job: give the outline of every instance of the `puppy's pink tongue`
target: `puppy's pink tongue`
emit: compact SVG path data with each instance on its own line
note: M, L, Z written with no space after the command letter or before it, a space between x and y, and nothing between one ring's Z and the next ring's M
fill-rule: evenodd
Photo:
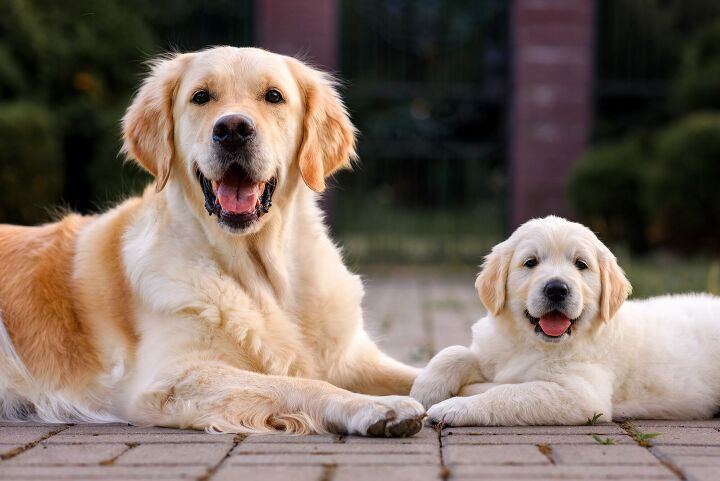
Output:
M217 189L216 196L221 207L224 211L236 214L242 214L254 211L260 194L259 189L259 184L241 180L234 176L226 176L219 184Z
M571 323L570 319L569 319L559 312L552 312L546 314L540 318L539 325L543 332L548 336L557 337L563 334L570 327Z

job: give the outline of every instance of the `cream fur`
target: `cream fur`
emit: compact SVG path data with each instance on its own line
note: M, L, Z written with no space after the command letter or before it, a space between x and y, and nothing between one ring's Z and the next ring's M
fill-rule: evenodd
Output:
M602 420L629 418L698 419L713 417L720 404L720 298L704 294L667 296L622 303L629 292L629 284L609 251L586 227L554 217L530 221L523 225L506 241L496 247L488 258L477 283L480 296L491 314L475 323L471 347L453 346L438 353L418 377L410 393L427 407L430 421L455 425L530 425L583 424L596 413L602 413ZM576 296L578 318L569 337L566 333L558 342L551 342L535 332L524 313L526 309L532 311L538 293L549 278L564 279ZM524 261L530 256L537 257L539 264L533 269L524 268ZM574 264L580 255L589 268L580 272Z

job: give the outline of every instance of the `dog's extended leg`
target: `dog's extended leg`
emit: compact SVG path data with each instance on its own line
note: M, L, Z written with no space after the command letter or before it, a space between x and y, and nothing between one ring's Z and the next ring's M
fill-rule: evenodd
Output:
M161 372L149 389L145 389L130 405L128 416L133 422L229 432L266 432L279 431L291 433L331 432L378 436L403 437L413 435L421 429L424 410L420 404L410 398L397 396L378 397L352 393L322 381L300 378L265 375L242 370L219 361L208 360L189 363Z
M477 356L468 348L463 346L452 346L439 351L417 377L409 395L416 399L427 408L439 402L459 394L464 385L484 381Z
M482 394L468 397L453 397L431 407L428 411L428 420L432 423L443 423L450 426L472 426L495 425L507 426L518 425L576 425L585 423L596 413L602 413L601 419L609 422L612 418L611 390L596 386L583 379L571 378L562 385L555 382L539 381L495 386Z

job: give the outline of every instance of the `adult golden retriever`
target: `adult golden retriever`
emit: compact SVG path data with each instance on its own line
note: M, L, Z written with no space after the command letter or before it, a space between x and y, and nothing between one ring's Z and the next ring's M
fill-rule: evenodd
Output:
M365 435L408 436L420 430L424 408L409 397L388 395L408 393L417 371L382 354L363 329L361 280L346 269L336 246L329 238L313 191L323 191L326 177L349 163L355 155L355 130L330 78L295 59L252 48L223 47L171 56L156 61L123 119L124 151L155 176L155 186L99 216L70 215L55 223L37 227L1 226L0 238L0 417L54 421L123 419L135 423L240 432L277 431L301 433L332 431Z
M452 346L438 353L416 380L411 394L429 408L429 421L451 425L527 425L584 424L598 413L603 421L618 418L684 419L712 417L720 405L720 298L708 295L676 295L624 302L632 289L614 255L584 226L553 216L527 222L489 254L475 285L489 314L474 325L471 347Z

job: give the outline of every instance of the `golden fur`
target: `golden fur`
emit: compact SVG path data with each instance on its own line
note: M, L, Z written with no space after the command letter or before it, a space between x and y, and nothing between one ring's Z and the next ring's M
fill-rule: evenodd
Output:
M123 119L124 152L156 177L155 187L94 218L71 215L57 223L34 228L0 226L0 418L32 417L47 420L97 420L122 419L137 423L230 431L343 432L395 436L411 435L419 430L423 407L406 395L417 371L382 354L364 331L360 304L363 293L361 280L347 270L326 231L313 191L323 191L326 177L351 162L355 155L355 131L330 77L296 60L256 49L221 47L200 52L174 55L156 61ZM227 113L242 113L254 121L258 135L244 160L244 168L264 179L277 175L278 183L270 211L240 233L229 230L206 212L197 174L221 176L210 133L216 120ZM212 101L200 106L189 101L199 87L212 93ZM284 102L273 105L263 100L269 87L282 91Z

